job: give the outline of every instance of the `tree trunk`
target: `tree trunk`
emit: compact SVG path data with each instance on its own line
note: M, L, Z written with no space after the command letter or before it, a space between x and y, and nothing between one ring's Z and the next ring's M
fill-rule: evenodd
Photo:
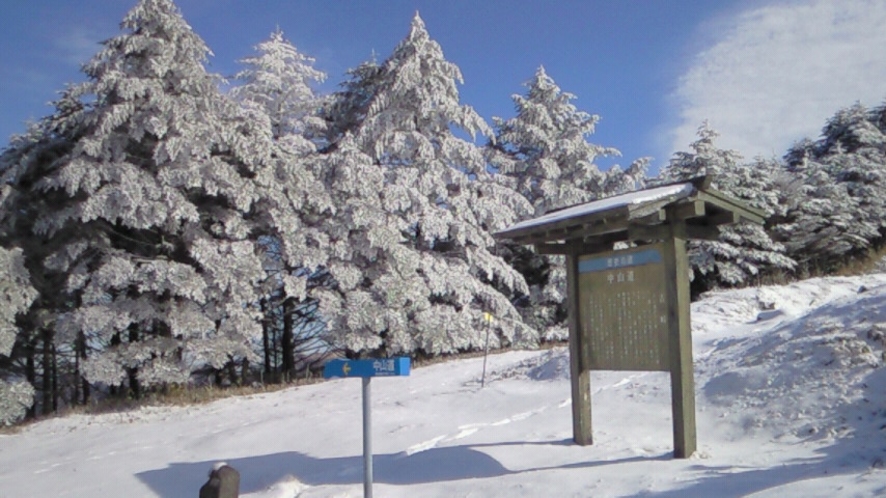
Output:
M129 388L129 392L133 399L137 400L141 400L141 388L140 383L138 379L138 367L126 368Z
M42 360L41 364L42 382L42 400L41 411L43 415L47 415L51 413L52 407L52 352L52 332L48 329L41 329L42 349Z
M74 360L73 385L73 392L71 404L75 406L80 404L80 391L81 385L80 380L81 376L80 357L79 334L78 339L75 343Z
M282 363L282 371L288 379L295 368L294 355L294 333L293 328L294 322L293 315L295 312L295 299L290 297L284 300L283 305L283 328L281 341Z
M28 337L26 341L25 352L26 356L25 371L26 380L33 386L37 386L36 377L36 366L35 361L37 337ZM36 418L37 412L36 403L32 403L27 412L27 417L31 419Z
M59 408L58 404L59 398L58 371L58 354L54 342L51 346L51 369L52 391L52 411L57 413Z
M278 330L276 326L272 325L271 330L271 360L272 370L275 374L279 373L279 369L277 345L277 332Z
M230 382L232 386L238 385L238 380L235 361L232 357L226 365Z
M86 378L82 376L81 380L82 386L82 405L88 405L91 392L90 385Z
M90 387L88 382L81 372L81 367L82 361L85 361L87 357L86 348L86 340L85 335L82 331L79 332L75 346L75 377L74 381L76 386L79 386L79 393L82 394L82 404L87 405L90 393ZM78 399L75 395L75 404L79 403ZM77 388L75 387L75 393L77 393Z
M262 313L262 338L264 361L263 369L266 376L269 377L272 371L271 364L270 336L269 332L271 316L268 315L268 307L267 298L260 300L260 305Z
M140 400L142 395L140 383L138 379L138 366L126 368L128 377L130 392L134 400ZM130 344L138 342L139 338L138 329L138 325L134 323L129 325L128 330L128 338Z
M241 366L241 381L245 386L249 381L249 361L247 358L243 358Z
M120 390L117 385L110 385L109 388L109 392L111 396L125 396L125 390ZM122 340L118 331L111 337L110 344L111 347L117 346L121 344ZM122 382L121 385L122 388Z

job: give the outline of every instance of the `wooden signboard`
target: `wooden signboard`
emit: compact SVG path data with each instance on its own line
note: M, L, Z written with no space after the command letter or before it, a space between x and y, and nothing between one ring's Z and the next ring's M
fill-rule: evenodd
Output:
M596 370L669 371L668 344L668 314L662 244L592 255L579 258L578 267L579 298L583 316L581 326L589 369Z
M539 254L564 254L566 264L570 367L574 440L581 445L592 444L590 370L611 370L664 371L670 374L675 458L688 458L696 448L695 406L690 318L689 265L685 243L690 239L717 240L720 236L719 227L741 221L763 225L765 213L710 188L714 177L705 176L615 196L550 212L538 218L523 221L495 234L496 239L534 245ZM634 244L634 248L617 251L609 250L618 242Z
M575 441L582 445L592 444L591 423L590 370L666 371L670 373L675 456L684 459L696 450L695 407L689 308L688 261L686 251L685 225L677 223L668 226L666 239L661 242L623 250L567 257L567 277L570 307L570 348L573 400L573 430Z

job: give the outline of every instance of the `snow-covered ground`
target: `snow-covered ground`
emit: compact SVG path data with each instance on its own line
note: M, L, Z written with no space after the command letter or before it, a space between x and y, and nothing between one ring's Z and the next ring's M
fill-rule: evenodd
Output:
M766 287L714 293L692 306L699 450L691 459L672 460L669 381L665 373L599 372L592 373L594 446L582 447L572 444L568 358L564 350L507 353L490 357L486 388L479 387L482 357L415 369L409 377L372 380L375 497L567 497L632 496L667 497L804 496L886 496L886 369L883 358L886 341L886 274L861 277L814 279L782 287ZM345 379L268 394L229 399L202 406L146 409L98 416L72 416L37 423L14 435L0 436L0 497L195 497L213 463L224 460L241 472L241 495L253 498L362 497L361 382Z

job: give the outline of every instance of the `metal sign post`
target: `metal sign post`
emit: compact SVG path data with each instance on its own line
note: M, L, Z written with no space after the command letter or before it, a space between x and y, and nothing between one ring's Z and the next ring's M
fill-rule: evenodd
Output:
M362 360L330 360L324 367L323 378L346 377L362 378L363 440L364 478L364 498L372 498L373 471L372 456L371 417L371 394L370 385L372 377L387 376L408 376L410 372L411 362L409 357Z
M364 498L372 498L373 470L371 426L371 391L370 387L371 377L362 377L362 395L363 429L364 489Z

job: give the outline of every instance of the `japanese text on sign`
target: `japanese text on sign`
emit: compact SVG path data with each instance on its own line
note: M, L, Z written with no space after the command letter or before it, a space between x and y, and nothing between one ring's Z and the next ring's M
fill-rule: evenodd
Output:
M582 303L582 330L589 352L590 368L600 370L667 370L667 309L661 251L657 245L638 248L585 257L579 261L579 298Z

